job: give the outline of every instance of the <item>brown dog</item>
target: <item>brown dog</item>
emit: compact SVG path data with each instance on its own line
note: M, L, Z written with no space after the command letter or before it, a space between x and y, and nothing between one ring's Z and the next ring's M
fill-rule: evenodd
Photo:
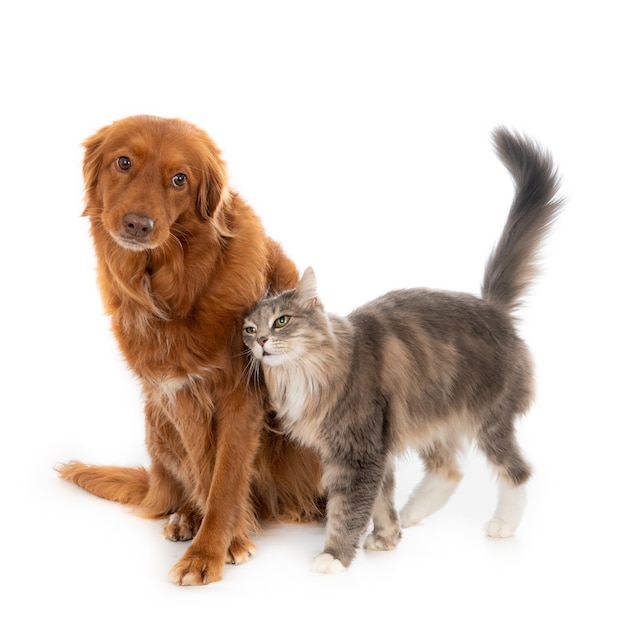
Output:
M255 213L228 185L225 166L213 141L201 130L182 120L135 116L108 125L86 141L83 167L86 189L85 215L89 217L98 263L99 284L106 311L111 315L113 330L128 364L140 378L145 398L146 439L151 461L150 469L95 466L74 462L58 467L60 475L99 496L135 506L138 514L158 518L170 516L163 533L172 541L194 539L182 558L169 573L177 584L194 585L220 580L224 562L241 563L247 561L255 549L248 535L262 518L296 521L320 520L323 506L318 459L288 441L272 427L272 415L266 409L264 391L248 381L241 331L244 314L265 292L289 288L297 282L298 272L277 243L267 237Z

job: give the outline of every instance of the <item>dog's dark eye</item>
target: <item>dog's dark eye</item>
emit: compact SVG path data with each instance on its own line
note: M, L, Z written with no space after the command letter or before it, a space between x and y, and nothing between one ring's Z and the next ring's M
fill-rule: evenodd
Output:
M172 182L175 187L183 187L186 185L187 181L187 176L182 173L178 173L172 178Z
M125 156L119 156L116 163L119 170L124 171L128 171L131 169L132 163L130 158Z

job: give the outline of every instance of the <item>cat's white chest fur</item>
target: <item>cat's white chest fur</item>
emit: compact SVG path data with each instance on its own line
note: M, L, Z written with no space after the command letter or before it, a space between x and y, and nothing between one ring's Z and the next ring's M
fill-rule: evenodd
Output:
M315 380L297 367L274 367L266 371L266 381L271 397L277 401L277 412L286 430L303 444L316 447L318 436L318 428L321 421L321 416L317 406L316 397Z

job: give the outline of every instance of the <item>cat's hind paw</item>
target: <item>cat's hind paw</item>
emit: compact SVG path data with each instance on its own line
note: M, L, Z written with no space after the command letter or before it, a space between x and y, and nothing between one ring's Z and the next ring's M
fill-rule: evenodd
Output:
M515 535L516 526L494 517L487 524L486 532L489 537L496 538L509 538Z
M315 558L312 570L317 573L333 574L344 571L346 568L340 561L328 553L322 553Z
M407 504L401 511L399 516L400 522L402 528L408 528L416 525L420 523L427 515L427 514L415 509L415 507L409 507Z

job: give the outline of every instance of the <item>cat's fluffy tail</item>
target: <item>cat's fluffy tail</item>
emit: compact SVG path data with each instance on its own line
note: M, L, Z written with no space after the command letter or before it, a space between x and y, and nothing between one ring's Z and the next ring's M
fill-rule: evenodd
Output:
M482 289L482 297L511 312L520 305L520 299L537 272L537 255L543 238L559 212L562 202L557 196L559 185L559 178L550 156L534 142L503 128L497 128L493 134L494 146L499 157L514 179L516 193L503 232L486 265Z

